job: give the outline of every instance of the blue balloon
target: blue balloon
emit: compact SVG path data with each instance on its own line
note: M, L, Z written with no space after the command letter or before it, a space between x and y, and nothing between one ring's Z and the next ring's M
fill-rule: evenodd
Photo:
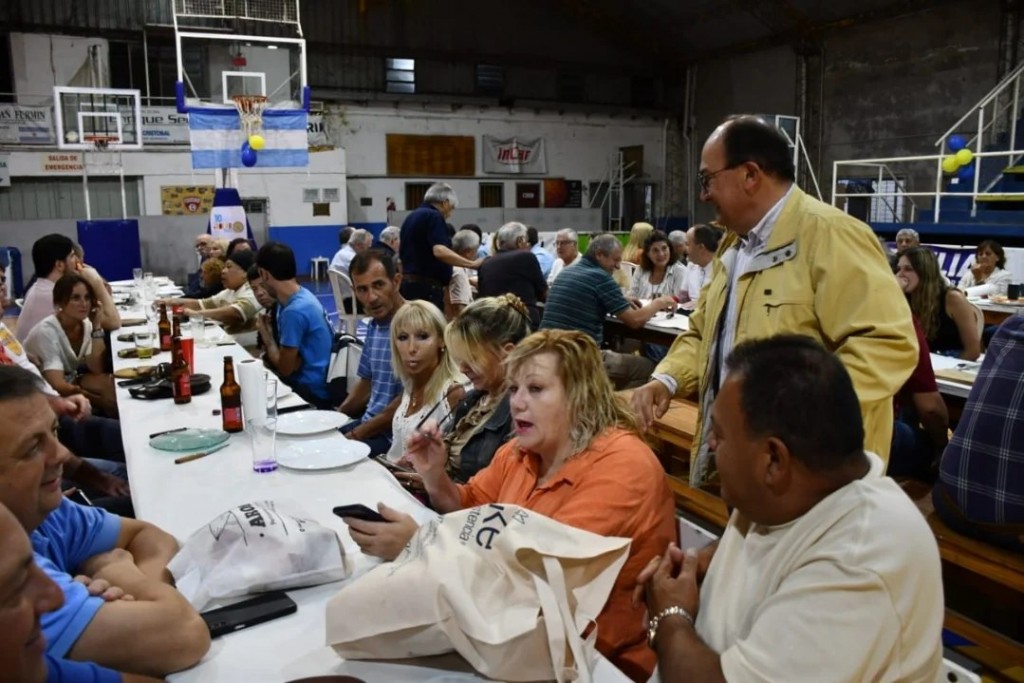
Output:
M949 137L947 141L948 148L955 153L967 146L967 140L962 136L958 134L954 134Z
M975 164L971 163L963 166L958 170L956 174L959 179L964 181L973 180L975 173Z
M253 167L257 162L257 152L251 148L248 142L247 142L242 145L241 156L242 164L246 167Z

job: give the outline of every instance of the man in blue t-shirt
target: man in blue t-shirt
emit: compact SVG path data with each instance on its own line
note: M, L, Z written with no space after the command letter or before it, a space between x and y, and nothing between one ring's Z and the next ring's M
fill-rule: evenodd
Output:
M88 662L79 662L58 658L45 653L47 641L42 629L41 618L61 607L65 598L59 587L35 562L29 539L19 522L5 506L0 503L0 599L3 605L0 612L0 683L140 683L157 679L134 676L123 677L119 672Z
M0 365L0 413L5 419L0 448L0 502L8 508L30 536L37 564L63 591L64 604L41 618L48 655L161 677L195 664L209 648L209 633L203 620L171 584L165 565L179 548L174 538L148 523L114 516L101 509L80 506L64 498L61 487L63 468L70 455L56 438L57 420L34 376L21 368Z
M365 442L371 446L371 454L387 454L391 444L393 416L401 401L402 385L393 368L390 340L390 326L393 315L406 302L399 292L402 277L396 271L393 259L379 250L371 250L357 255L350 267L350 275L356 297L371 318L357 372L359 380L338 410L350 416L361 415L360 419L352 421L342 428L342 433L349 438Z
M322 306L314 294L299 285L296 279L296 263L293 251L286 244L268 241L258 252L256 262L263 286L277 301L276 318L277 340L271 335L261 336L264 342L266 357L279 376L303 398L321 408L331 408L327 384L327 371L330 360L333 336Z

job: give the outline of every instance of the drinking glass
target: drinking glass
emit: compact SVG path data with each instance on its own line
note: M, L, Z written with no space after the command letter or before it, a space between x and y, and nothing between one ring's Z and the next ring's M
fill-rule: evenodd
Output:
M142 282L143 278L143 270L140 268L133 268L133 279L135 287L139 288Z
M276 448L276 438L278 414L277 409L277 378L266 377L266 416L259 416L246 420L246 432L249 436L252 452L253 471L259 473L273 472L277 469Z
M148 325L141 330L135 333L134 338L138 358L143 360L152 358L154 351L154 341L155 335Z
M199 315L189 315L189 326L192 338L195 340L195 344L201 347L205 347L205 319Z

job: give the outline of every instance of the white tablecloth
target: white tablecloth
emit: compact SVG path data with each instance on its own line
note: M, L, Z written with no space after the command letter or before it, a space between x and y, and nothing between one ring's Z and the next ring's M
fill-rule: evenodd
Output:
M360 553L341 520L333 515L332 507L360 502L374 508L379 501L424 520L434 514L409 495L384 468L369 459L342 469L312 472L281 469L271 474L252 473L250 450L244 433L231 435L230 446L199 460L175 466L176 454L155 450L148 445L149 434L182 426L220 428L221 418L211 412L219 407L223 357L230 354L237 361L252 357L238 345L195 349L196 372L211 375L212 389L183 406L175 405L170 399L146 401L131 398L126 388L118 388L118 401L133 501L137 516L175 535L180 541L230 507L253 500L270 499L291 504L340 534L346 556L346 564L355 577L378 562ZM459 657L429 658L424 665L410 663L344 662L325 643L325 604L344 582L288 592L299 608L295 614L216 639L202 663L169 679L176 682L234 681L280 683L294 678L344 672L368 681L482 681ZM116 351L132 344L114 340L114 368L169 361L169 353L158 354L151 362L117 358ZM601 681L628 680L603 659L596 674ZM294 394L280 402L281 407L303 402Z

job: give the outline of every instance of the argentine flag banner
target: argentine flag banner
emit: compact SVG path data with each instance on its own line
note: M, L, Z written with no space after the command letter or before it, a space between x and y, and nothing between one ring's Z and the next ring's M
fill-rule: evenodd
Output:
M190 109L188 113L193 169L243 167L240 148L247 139L242 130L238 112L233 108ZM265 139L265 147L257 152L257 161L254 167L304 167L309 165L307 124L308 116L304 110L266 110L262 116L262 130L258 133Z

